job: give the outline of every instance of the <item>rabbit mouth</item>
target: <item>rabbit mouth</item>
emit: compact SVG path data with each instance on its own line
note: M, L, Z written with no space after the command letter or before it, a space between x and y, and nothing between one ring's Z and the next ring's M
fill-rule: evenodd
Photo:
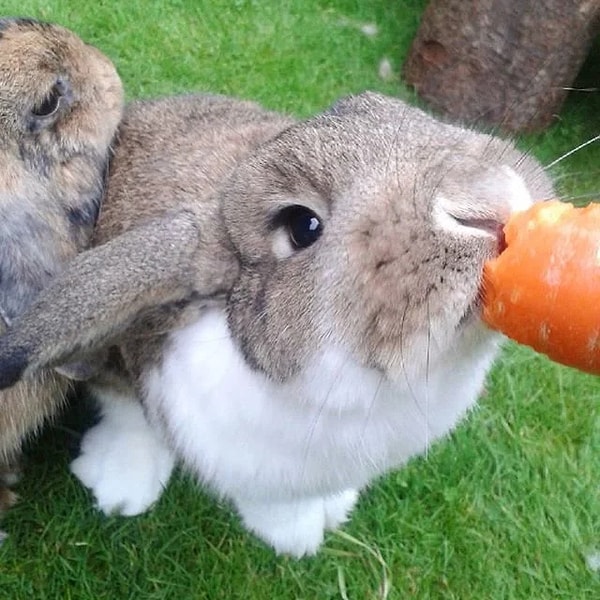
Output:
M483 307L481 296L479 295L467 308L465 312L458 322L456 329L457 333L460 333L478 323L481 323L481 318Z

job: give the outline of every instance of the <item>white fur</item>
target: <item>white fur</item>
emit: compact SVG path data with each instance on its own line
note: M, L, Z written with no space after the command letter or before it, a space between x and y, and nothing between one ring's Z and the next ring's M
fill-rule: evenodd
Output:
M244 498L236 498L237 507L246 527L261 537L279 552L299 557L308 554L314 554L322 542L325 530L335 530L346 520L358 497L356 490L346 490L337 494L323 497L300 498L294 501L272 502L262 500L256 501Z
M12 487L16 485L20 480L21 476L21 472L16 468L10 471L5 471L2 473L1 480L4 485L8 487Z
M158 499L171 474L174 464L173 453L151 427L146 419L139 401L134 397L119 395L104 388L95 388L94 392L101 405L102 420L86 433L82 442L80 456L71 463L71 470L85 486L92 490L98 508L107 514L117 513L129 516L144 512Z
M165 424L179 456L205 483L234 502L247 526L279 551L298 556L315 552L323 539L323 531L341 524L355 503L357 492L379 474L405 463L410 457L425 450L429 442L446 434L475 402L496 349L495 336L475 324L465 330L443 364L417 381L392 383L373 370L360 366L343 350L330 348L320 353L300 375L285 384L275 383L247 366L230 337L225 315L218 309L208 309L198 321L173 334L162 365L145 376L148 413L155 417L155 425Z
M526 210L532 203L531 195L523 178L519 175L510 167L503 165L500 168L507 177L505 185L506 193L504 197L506 202L509 204L511 213ZM542 200L540 197L536 200Z
M223 311L212 307L196 322L173 334L162 365L145 375L147 408L154 426L147 421L137 399L96 390L103 408L103 420L84 436L81 456L72 463L72 470L93 492L99 508L107 513L138 514L156 501L173 468L174 458L155 428L166 426L166 434L174 443L176 452L200 479L234 502L246 526L279 551L297 556L316 552L327 529L335 529L348 518L360 490L376 476L403 463L449 431L475 401L495 351L495 336L476 325L467 329L444 361L425 377L394 383L384 380L378 372L358 365L346 352L331 348L322 352L296 379L281 385L248 368L231 339Z
M586 555L586 563L588 567L592 572L596 573L600 573L600 552L596 551L592 551Z

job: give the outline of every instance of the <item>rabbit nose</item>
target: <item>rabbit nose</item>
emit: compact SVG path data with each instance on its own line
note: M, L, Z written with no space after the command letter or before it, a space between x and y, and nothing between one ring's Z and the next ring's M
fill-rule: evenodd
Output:
M468 205L445 202L443 198L438 198L439 201L434 208L434 219L438 227L451 236L475 243L479 241L485 242L486 246L495 241L496 245L496 251L499 255L506 247L504 232L504 225L513 211L505 204L493 207L488 205L483 211L481 207L472 204Z
M446 231L464 238L492 238L496 240L499 253L506 247L503 230L505 224L513 213L526 209L532 204L532 198L522 178L510 167L501 166L488 169L478 173L465 185L437 195L434 206L434 213L437 224Z
M497 219L489 218L465 218L453 217L461 227L477 229L496 238L498 247L498 253L500 253L506 249L506 242L504 232L504 227L505 223Z
M498 237L512 211L505 205L483 208L474 203L460 203L448 201L445 197L438 197L433 212L434 218L438 226L447 231L462 235L485 236L491 236Z

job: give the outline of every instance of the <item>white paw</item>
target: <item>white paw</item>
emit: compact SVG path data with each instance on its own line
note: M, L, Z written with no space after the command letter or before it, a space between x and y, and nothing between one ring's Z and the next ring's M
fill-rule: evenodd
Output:
M331 531L337 529L341 525L348 520L349 516L357 501L359 495L357 491L350 489L328 497L324 498L325 524L325 528Z
M71 472L94 494L97 507L106 514L118 514L130 516L144 512L158 499L171 474L174 464L174 458L170 450L154 431L147 422L139 404L127 403L113 406L105 414L102 420L85 434L82 443L80 456L71 463Z
M346 521L358 498L358 492L354 490L345 490L340 493L323 498L318 497L287 502L261 502L236 499L236 505L246 527L274 548L277 553L290 555L298 558L316 553L323 541L325 530L334 530Z
M286 554L298 558L308 555L314 555L323 541L325 526L325 518L323 498L315 498L286 503L267 503L240 501L236 501L239 512L246 527L274 548L278 554Z

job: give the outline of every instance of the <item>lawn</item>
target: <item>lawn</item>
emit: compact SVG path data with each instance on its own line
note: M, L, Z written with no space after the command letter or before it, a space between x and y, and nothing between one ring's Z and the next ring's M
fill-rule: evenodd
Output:
M184 474L177 475L152 513L135 518L105 518L93 510L88 494L68 473L69 452L78 435L68 423L51 429L30 449L28 468L19 489L22 501L3 523L11 535L0 548L0 596L3 600L190 599L393 599L600 599L600 571L592 560L600 551L600 380L553 364L528 350L509 344L492 373L479 409L449 438L403 469L376 482L363 496L351 522L341 532L330 535L317 557L297 561L277 556L244 531L229 507L204 494ZM71 28L113 58L131 99L200 89L255 99L270 107L302 116L321 110L339 96L369 88L417 101L401 82L400 69L426 0L303 0L299 1L101 0L89 3L78 0L3 0L2 13L55 21ZM573 92L556 127L520 142L547 164L600 131L600 92ZM553 171L563 196L582 199L600 198L600 142L562 161ZM600 80L600 47L596 49L580 81L581 88L598 87ZM390 60L393 74L384 81L378 71L383 58Z

